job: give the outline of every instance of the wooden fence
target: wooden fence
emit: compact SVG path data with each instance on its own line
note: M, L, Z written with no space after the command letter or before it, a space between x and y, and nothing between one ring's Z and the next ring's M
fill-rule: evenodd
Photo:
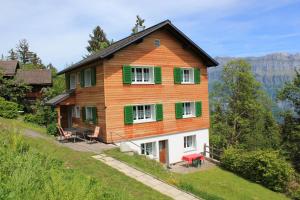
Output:
M204 156L207 156L205 157L210 156L208 157L214 160L219 161L220 161L221 155L222 157L223 150L218 149L212 146L208 146L207 144L204 144Z

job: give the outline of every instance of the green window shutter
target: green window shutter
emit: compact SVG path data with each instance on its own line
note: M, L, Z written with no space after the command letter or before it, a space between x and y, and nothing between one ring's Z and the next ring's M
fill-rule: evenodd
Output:
M86 116L85 107L82 107L81 109L82 117L82 121L85 122L86 120Z
M202 103L203 102L199 101L197 102L196 103L196 117L198 117L202 116Z
M70 74L65 74L66 88L68 91L70 88Z
M163 119L163 105L161 104L156 104L156 121L162 121Z
M162 76L161 67L157 67L159 66L155 67L154 68L154 77L155 75L154 80L155 84L161 84L162 82Z
M84 69L80 71L80 83L81 87L84 87Z
M182 80L182 70L179 68L174 68L174 83L177 84L181 84Z
M131 106L125 106L124 109L124 123L127 124L133 124L133 107Z
M200 68L194 68L194 83L196 84L200 84Z
M183 116L183 103L176 103L175 106L175 111L176 119L181 119Z
M96 107L92 107L93 123L96 124L97 124L97 108Z
M96 85L96 67L92 67L94 68L91 68L91 85L94 86Z
M123 67L123 83L126 84L131 84L132 80L131 76L132 74L131 70L131 66L125 65Z

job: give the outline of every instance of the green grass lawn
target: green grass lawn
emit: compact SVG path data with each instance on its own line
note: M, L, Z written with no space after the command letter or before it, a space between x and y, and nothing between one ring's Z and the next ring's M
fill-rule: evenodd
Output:
M24 137L24 139L30 146L30 148L34 148L43 154L50 156L52 158L63 161L66 168L70 168L78 171L84 175L88 177L93 177L104 187L108 188L112 188L119 194L118 197L123 197L120 199L171 199L158 192L128 177L114 169L106 165L100 161L91 158L92 154L84 152L78 152L62 146L54 142L53 137L39 138L34 138ZM25 123L19 120L11 120L0 118L0 135L1 133L1 126L8 127L12 129L18 129L21 131L25 128L29 128L42 133L45 133L45 129L31 124Z
M274 192L258 184L251 182L240 177L219 167L215 167L207 170L188 174L182 174L172 173L162 167L163 166L157 162L140 155L133 155L133 156L122 153L117 148L115 149L107 150L105 153L113 157L151 174L171 184L174 184L183 189L191 192L198 196L206 199L207 200L217 200L221 199L236 200L275 200L288 199L285 195Z

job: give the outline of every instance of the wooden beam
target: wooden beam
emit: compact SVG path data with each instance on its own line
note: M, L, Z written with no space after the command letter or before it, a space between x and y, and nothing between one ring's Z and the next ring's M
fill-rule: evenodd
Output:
M59 104L56 108L57 116L57 122L60 127L61 125L61 117L60 106Z

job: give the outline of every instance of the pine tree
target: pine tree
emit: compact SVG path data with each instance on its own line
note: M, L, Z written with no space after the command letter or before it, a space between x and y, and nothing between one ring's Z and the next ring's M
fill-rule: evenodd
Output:
M221 135L222 143L226 146L237 146L249 149L266 148L277 148L279 143L279 130L271 112L270 103L265 103L269 101L261 88L260 84L255 79L252 73L250 64L243 60L236 60L228 63L224 66L222 74L222 84L218 85L216 90L212 95L212 120L212 135Z
M278 100L285 103L289 105L289 109L286 109L281 115L283 119L282 127L281 131L282 145L283 150L286 154L293 162L297 171L300 172L300 72L296 71L296 75L293 81L285 84L281 91L279 91L278 96Z
M10 49L8 53L9 53L8 59L11 60L17 60L18 59L18 55L17 54L14 50L15 49L11 49L11 51Z
M24 64L25 64L30 61L30 56L29 45L26 39L23 39L19 41L19 43L16 48L17 48L17 51L19 55L20 61Z
M90 39L91 40L88 40L89 45L86 48L90 55L91 55L103 49L108 47L110 44L109 40L106 38L106 34L104 32L100 27L101 26L96 26L93 31L93 33L89 35Z
M138 32L138 28L141 27L143 29L145 29L144 23L145 21L145 19L142 19L138 14L136 17L136 23L134 27L132 29L132 34L136 34Z

